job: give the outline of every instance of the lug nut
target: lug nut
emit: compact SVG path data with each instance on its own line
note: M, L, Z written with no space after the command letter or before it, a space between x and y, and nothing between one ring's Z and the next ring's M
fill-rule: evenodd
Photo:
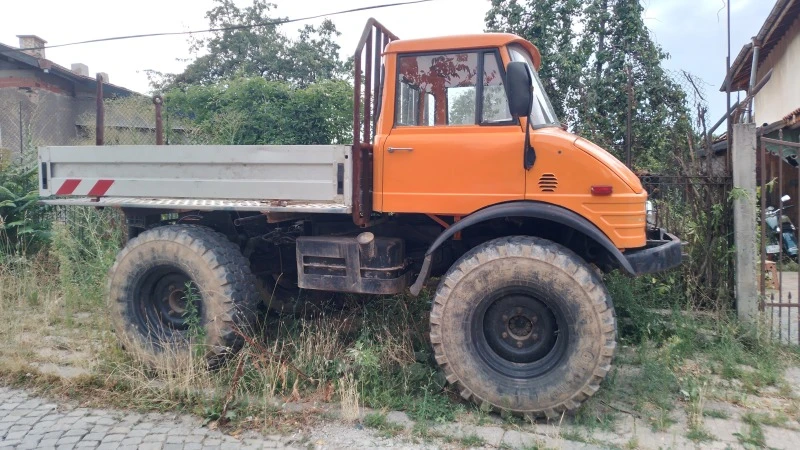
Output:
M502 337L505 338L503 339L508 338L508 334L507 332L503 332L502 335Z
M517 341L517 347L520 348L523 346L523 342L521 341Z

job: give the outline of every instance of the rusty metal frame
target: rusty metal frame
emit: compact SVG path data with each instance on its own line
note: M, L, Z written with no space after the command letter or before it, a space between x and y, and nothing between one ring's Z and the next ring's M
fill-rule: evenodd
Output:
M378 114L382 83L380 69L380 62L383 51L388 43L400 39L372 17L367 22L354 55L354 86L353 145L353 221L357 226L366 227L369 223L372 210L373 175L373 136ZM365 70L362 78L362 58ZM362 79L364 86L364 94L362 99Z

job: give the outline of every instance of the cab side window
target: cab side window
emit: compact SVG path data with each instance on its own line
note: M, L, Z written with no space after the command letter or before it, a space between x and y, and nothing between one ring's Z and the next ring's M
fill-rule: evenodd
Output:
M510 113L504 81L504 70L495 50L483 50L482 51L400 56L398 60L398 71L395 120L395 126L451 126L485 124L504 124L515 123Z
M474 52L403 56L399 56L396 102L395 124L398 126L471 125L476 123L476 88L478 81L479 54Z
M513 121L509 108L508 99L503 80L503 74L499 67L496 53L492 52L486 52L483 56L483 81L482 104L482 119L481 123L488 124L504 123Z

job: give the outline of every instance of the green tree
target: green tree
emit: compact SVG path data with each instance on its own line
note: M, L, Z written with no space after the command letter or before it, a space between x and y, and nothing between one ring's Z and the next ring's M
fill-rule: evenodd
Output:
M307 25L299 31L300 35L297 40L290 39L280 32L278 23L282 19L269 16L276 6L263 0L253 0L252 5L242 8L237 7L234 0L215 0L215 6L206 13L210 28L223 30L214 32L208 37L194 40L190 49L195 53L202 51L207 52L188 65L183 73L167 78L168 84L207 84L235 76L258 76L270 81L286 81L299 86L305 86L324 79L343 79L347 73L347 64L339 59L339 46L333 40L340 34L329 19L317 27Z
M691 132L686 94L660 65L669 56L652 40L643 20L644 9L638 0L590 0L584 8L584 27L579 46L579 58L583 63L580 84L579 100L574 106L577 117L576 130L607 148L622 159L627 145L631 146L634 166L641 169L664 170L670 166L670 158L676 147L684 145L687 133ZM631 118L631 143L626 140L627 116L629 107Z
M540 75L558 115L578 133L600 144L623 160L627 144L632 148L634 168L668 170L672 152L678 146L684 146L687 135L691 130L685 92L660 65L668 56L651 38L643 20L643 8L638 0L589 0L585 2L565 0L492 0L492 7L486 17L487 29L516 33L533 42L540 50L543 60ZM627 142L626 124L629 108L631 119L631 140Z
M487 31L506 32L517 34L535 44L541 53L542 63L539 74L546 91L552 102L557 115L563 121L572 122L573 118L570 109L576 98L582 67L582 62L577 51L576 34L573 24L573 20L580 17L582 12L582 0L492 0L492 5L486 16Z
M173 121L190 123L199 128L203 142L211 144L243 145L262 144L295 144L300 145L342 143L351 143L350 128L352 124L352 87L346 81L326 80L304 87L295 86L279 81L268 81L260 77L235 78L208 85L196 85L167 92L165 99L168 115Z

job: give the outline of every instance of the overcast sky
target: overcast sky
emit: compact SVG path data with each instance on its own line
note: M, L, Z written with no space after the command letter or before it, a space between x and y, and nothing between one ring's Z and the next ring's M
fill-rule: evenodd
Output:
M213 6L213 0L138 0L134 1L84 0L40 0L36 2L13 2L5 0L0 18L0 42L16 46L18 34L35 34L54 44L122 35L200 29L208 27L204 13ZM726 51L726 19L723 0L642 0L646 10L646 22L656 40L672 58L665 65L672 70L686 70L701 77L708 85L706 89L711 105L711 122L715 122L725 111L725 94L716 92L724 79ZM186 36L147 38L91 44L46 50L46 58L67 67L76 62L87 64L91 73L108 72L112 83L142 92L149 91L144 69L180 73L190 57ZM490 4L489 0L436 0L430 3L395 7L331 17L343 35L338 39L344 55L353 52L367 18L374 16L402 39L464 33L478 33L484 31L484 18ZM731 59L735 58L741 48L757 32L774 4L773 0L731 0ZM293 18L365 6L395 2L388 0L271 0L278 5L275 15ZM319 20L284 25L289 35L305 23L319 23ZM241 7L250 4L252 0L236 0Z

